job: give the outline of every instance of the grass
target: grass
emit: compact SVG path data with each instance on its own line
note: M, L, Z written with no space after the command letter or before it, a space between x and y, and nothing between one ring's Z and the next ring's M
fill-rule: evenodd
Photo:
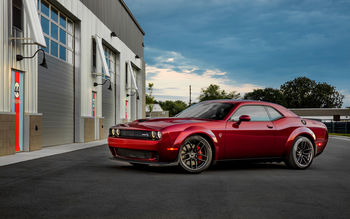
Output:
M329 135L343 136L350 137L350 134L340 133L329 133Z

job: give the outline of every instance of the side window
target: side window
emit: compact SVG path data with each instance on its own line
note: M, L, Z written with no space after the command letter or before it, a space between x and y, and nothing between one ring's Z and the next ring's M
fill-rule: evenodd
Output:
M251 119L251 121L268 121L270 120L268 115L265 109L264 110L264 106L242 106L237 110L231 118L231 121L238 121L240 116L245 115L249 115Z
M277 120L283 117L283 115L273 108L271 107L266 107L267 110L270 116L272 122L273 121Z

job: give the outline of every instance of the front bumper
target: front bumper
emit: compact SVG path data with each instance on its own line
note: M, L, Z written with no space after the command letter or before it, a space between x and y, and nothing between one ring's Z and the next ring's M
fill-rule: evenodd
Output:
M176 162L178 155L178 150L170 150L167 146L172 144L165 139L159 140L128 139L124 138L108 137L108 145L113 157L131 162L140 162L163 163L172 163Z
M155 166L177 166L178 164L178 160L177 160L174 162L158 162L143 160L135 160L119 157L110 157L109 159L123 162L132 163L143 164Z

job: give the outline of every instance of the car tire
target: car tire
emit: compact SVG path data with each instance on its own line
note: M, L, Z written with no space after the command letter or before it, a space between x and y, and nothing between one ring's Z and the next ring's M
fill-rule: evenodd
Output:
M288 167L295 169L304 169L308 168L311 164L315 155L314 145L313 144L309 138L302 136L298 136L294 141L288 156L285 161Z
M184 170L189 173L200 173L209 168L212 162L213 152L210 143L204 138L198 135L194 135L189 137L185 139L180 148L179 153L179 166Z

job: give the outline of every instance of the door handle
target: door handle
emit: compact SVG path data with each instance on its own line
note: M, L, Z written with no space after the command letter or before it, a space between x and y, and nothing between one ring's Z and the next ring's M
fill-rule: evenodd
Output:
M267 124L267 128L272 129L273 127L274 126L268 125Z

